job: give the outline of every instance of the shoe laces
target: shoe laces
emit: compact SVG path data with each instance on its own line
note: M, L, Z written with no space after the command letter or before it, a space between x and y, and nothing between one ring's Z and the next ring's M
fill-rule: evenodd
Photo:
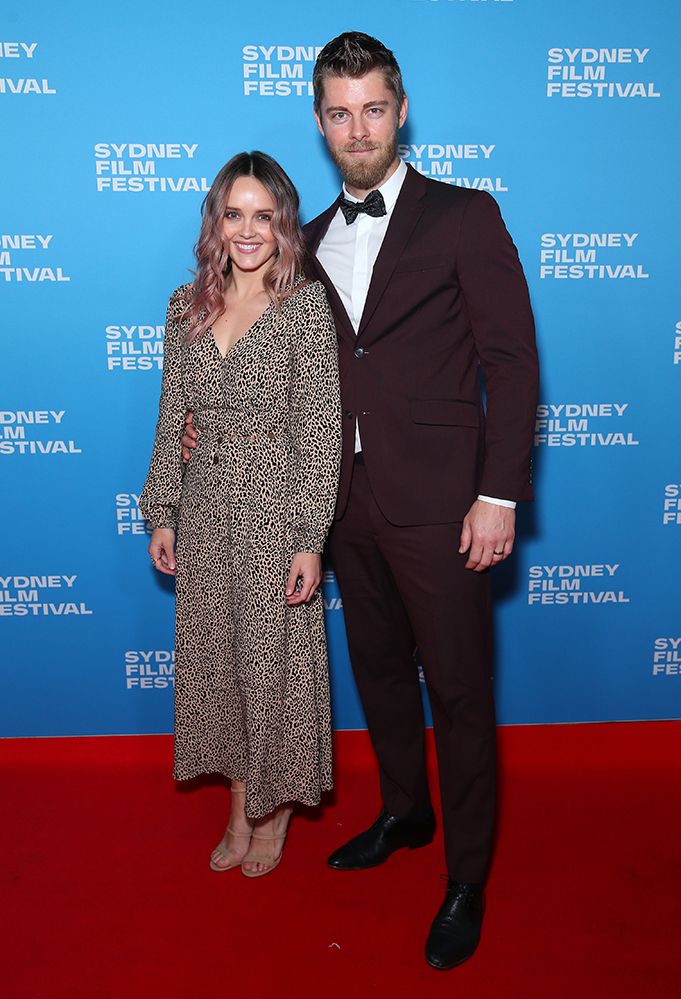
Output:
M446 873L440 873L440 879L446 882L447 887L446 890L447 894L451 894L457 897L465 898L474 896L482 892L482 885L464 883L452 878Z

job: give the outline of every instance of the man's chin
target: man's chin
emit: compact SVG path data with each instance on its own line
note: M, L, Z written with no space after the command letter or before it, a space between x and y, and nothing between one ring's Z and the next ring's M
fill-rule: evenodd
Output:
M369 190L379 186L392 162L393 157L388 158L379 152L378 155L356 158L349 154L341 154L336 161L346 186L360 190Z

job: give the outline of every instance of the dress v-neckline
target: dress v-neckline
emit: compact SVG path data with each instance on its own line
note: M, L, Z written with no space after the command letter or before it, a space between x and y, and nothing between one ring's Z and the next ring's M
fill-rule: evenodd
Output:
M270 302L251 325L237 338L224 354L223 354L218 345L213 332L213 326L210 327L210 336L215 350L223 362L230 356L235 349L244 339L248 337L263 318L274 305Z

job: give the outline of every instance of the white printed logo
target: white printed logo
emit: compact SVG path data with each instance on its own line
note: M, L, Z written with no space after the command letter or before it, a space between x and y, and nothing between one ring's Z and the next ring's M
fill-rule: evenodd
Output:
M13 61L2 67L10 71L16 69L19 74L12 77L0 77L0 95L25 95L29 94L42 95L55 95L58 91L44 78L40 79L24 75L24 61L34 59L38 42L14 41L0 41L0 58ZM13 60L21 60L20 65L15 67ZM30 72L30 64L26 68Z
M78 602L75 597L74 585L78 577L74 575L9 575L0 577L0 615L20 617L86 615L94 613L83 602Z
M589 99L594 98L660 98L655 83L626 79L639 71L650 52L649 48L642 49L634 48L550 48L548 52L547 76L548 80L546 93L548 97ZM621 66L633 66L633 70L617 70ZM623 76L625 79L612 79L613 76Z
M659 637L654 640L654 647L652 671L652 676L681 676L681 637Z
M334 571L324 571L322 581L323 597L324 607L325 611L341 611L343 606L342 599L338 594L338 589Z
M640 263L634 264L621 259L634 245L639 233L605 233L582 232L578 233L545 233L541 234L540 279L648 279L649 275ZM616 249L617 253L608 253Z
M146 534L150 535L152 531L139 508L139 496L135 493L120 493L115 495L116 525L116 532L119 536L128 535L141 535Z
M54 424L61 430L66 411L40 410L28 410L26 411L0 411L0 455L43 455L64 454L68 455L81 454L83 450L71 439L53 439Z
M670 483L665 485L662 521L663 525L668 525L681 526L681 483Z
M551 565L531 566L529 570L528 591L528 605L550 605L554 606L617 603L630 603L629 599L622 590L617 591L603 588L614 584L614 577L620 568L619 564L578 564L574 565Z
M12 281L19 283L52 282L61 283L71 281L70 277L64 273L60 266L55 267L53 263L46 265L50 257L51 244L54 234L33 234L5 233L0 235L0 273L6 282ZM47 252L47 259L42 255Z
M487 145L477 144L450 143L444 144L428 143L430 144L402 144L398 146L398 152L401 158L424 176L452 185L498 193L509 191L501 177L474 175L467 169L467 175L463 177L464 169L471 160L482 161L478 167L477 162L474 169L477 174L482 174L496 148L494 144Z
M322 47L311 45L247 45L242 47L243 73L243 94L248 97L253 96L269 96L282 97L293 96L304 97L313 95L312 76L313 66Z
M673 361L674 365L681 364L681 321L676 323L675 328Z
M638 446L639 442L631 431L624 428L618 421L624 419L630 403L562 403L560 404L541 404L537 406L535 427L534 446L562 447L587 446ZM614 422L593 424L594 420Z
M140 371L161 370L163 366L163 340L165 329L164 325L110 325L105 328L107 370Z
M173 143L96 143L94 147L96 182L97 191L118 193L143 191L155 193L172 192L207 192L210 186L205 176L186 176L188 161L193 161L199 144ZM160 163L166 175L157 175ZM177 176L171 176L170 171L174 169L181 173Z
M175 676L175 650L126 650L124 654L124 666L126 686L127 690L138 689L144 690L174 688Z

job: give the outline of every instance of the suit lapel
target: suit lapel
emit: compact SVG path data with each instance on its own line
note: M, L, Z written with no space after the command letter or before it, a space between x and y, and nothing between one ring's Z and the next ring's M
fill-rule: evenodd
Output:
M375 263L357 336L358 338L363 334L377 307L385 290L386 286L423 211L422 201L427 185L423 178L412 168L408 166L408 172L394 208L382 245Z
M338 209L338 201L336 201L324 212L305 227L304 232L309 254L309 267L324 284L337 325L338 332L344 335L353 343L357 340L354 328L340 297L333 283L315 254Z
M338 198L326 210L310 222L305 225L303 230L308 250L311 255L315 255L322 240L328 229L330 224L338 209Z

